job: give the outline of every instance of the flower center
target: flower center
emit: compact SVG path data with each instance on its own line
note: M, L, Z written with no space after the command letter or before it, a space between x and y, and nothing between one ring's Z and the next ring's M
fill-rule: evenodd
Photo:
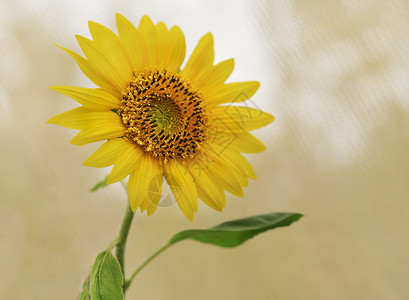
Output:
M176 74L166 71L153 70L135 75L123 96L120 107L117 112L126 128L125 137L141 146L145 151L158 158L161 164L166 163L169 159L180 158L192 158L198 152L206 137L205 130L207 119L203 112L203 104L201 95L191 87L189 83Z

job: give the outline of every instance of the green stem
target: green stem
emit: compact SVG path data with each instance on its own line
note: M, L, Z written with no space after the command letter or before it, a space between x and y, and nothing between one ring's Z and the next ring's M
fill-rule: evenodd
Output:
M125 277L124 262L124 257L125 247L129 231L132 221L134 215L128 201L127 207L122 223L118 238L117 239L118 241L116 247L116 257L120 265L123 276L124 279Z
M144 262L137 268L129 279L125 281L123 289L124 291L125 292L137 274L147 265L155 258L164 251L172 245L174 244L172 243L167 243L153 254Z
M111 242L107 248L106 251L110 251L115 247L117 246L119 242L119 238L117 238Z

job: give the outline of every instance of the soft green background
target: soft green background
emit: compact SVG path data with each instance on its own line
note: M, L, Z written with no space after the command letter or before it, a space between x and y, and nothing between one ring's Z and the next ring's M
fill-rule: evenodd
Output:
M193 225L182 214L176 205L160 208L151 218L139 214L135 217L127 248L128 273L177 231L193 228L205 228L227 220L274 211L296 211L307 215L292 226L263 234L237 249L223 249L189 241L176 245L146 268L128 291L130 299L409 299L409 294L409 213L409 123L408 119L409 69L409 2L405 0L375 1L371 0L245 1L16 1L0 0L0 300L75 299L96 255L116 236L126 203L126 196L119 183L95 193L88 193L89 188L109 171L80 166L82 162L97 148L97 144L79 147L68 144L75 132L45 123L48 118L75 106L74 102L46 88L52 85L68 85L93 86L82 75L71 59L53 44L79 50L74 37L76 33L88 36L87 21L93 20L114 28L114 12L120 12L136 24L143 14L149 14L155 22L162 20L168 25L178 24L185 31L189 55L200 37L210 30L214 35L217 61L233 57L237 60L232 80L258 80L263 84L251 103L277 116L274 124L255 133L267 144L267 151L259 155L247 155L260 178L245 189L245 198L229 196L225 212L220 214L201 204Z

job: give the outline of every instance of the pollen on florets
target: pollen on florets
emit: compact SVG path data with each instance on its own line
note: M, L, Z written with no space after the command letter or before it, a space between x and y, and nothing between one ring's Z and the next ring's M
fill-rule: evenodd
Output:
M158 158L161 165L171 159L180 158L193 158L200 149L206 138L205 131L207 119L204 113L202 96L177 74L168 71L146 70L146 72L135 74L122 98L120 107L117 112L126 128L125 137L141 146L145 151Z

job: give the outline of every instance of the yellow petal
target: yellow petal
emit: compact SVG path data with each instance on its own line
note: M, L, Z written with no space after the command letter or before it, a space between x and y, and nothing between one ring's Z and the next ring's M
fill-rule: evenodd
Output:
M223 84L231 74L234 68L234 59L230 59L221 62L211 68L198 79L195 84L195 88L200 88L203 93L206 94L206 91L210 91L214 88Z
M207 139L225 148L236 151L240 152L249 153L256 153L264 151L266 146L261 142L250 133L246 131L233 131L225 127L223 128L210 124L208 130Z
M89 26L90 31L96 46L110 62L115 68L122 80L127 85L132 77L132 70L129 64L121 47L118 36L117 36L110 30L106 27L100 24L90 21Z
M232 151L225 147L213 142L208 140L203 146L203 151L210 159L211 163L209 163L211 168L213 164L218 168L218 172L220 172L230 177L230 181L237 183L242 187L248 186L248 181L247 177L254 179L256 179L256 176L251 166L245 158L240 154L238 152ZM228 170L228 174L226 174Z
M136 187L137 182L138 184L138 178L135 174L135 172L139 169L137 168L132 172L131 173L128 182L128 195L131 208L134 213L140 205L140 204L142 200L139 196L139 191Z
M138 29L140 31L143 41L143 61L145 66L149 67L153 67L157 66L157 50L158 46L157 35L157 31L153 23L150 18L146 15L144 15L141 20Z
M138 166L140 163L142 157L143 159L143 150L136 144L132 142L128 142L124 147L122 152L116 161L113 168L110 173L108 177L107 183L110 184L119 181L123 179L132 173Z
M235 170L238 173L242 175L237 178L245 176L243 177L247 178L248 177L252 179L257 179L256 175L250 163L239 153L228 148L223 147L219 144L212 141L207 141L203 147L208 155L212 157L216 161L222 162L225 166L231 170ZM247 186L248 182L247 179L240 185L243 186Z
M163 173L161 168L160 171L159 175L157 175L157 181L153 182L151 182L149 187L150 199L151 200L148 206L147 207L147 215L149 216L153 214L156 210L160 201L161 197L162 184L163 180Z
M128 185L130 205L134 212L139 206L142 212L148 208L148 215L151 215L156 209L160 199L161 195L162 182L163 178L162 170L156 159L156 162L150 154L144 154L141 158L137 168L131 174Z
M132 70L137 70L135 71L140 72L144 70L143 53L143 40L140 32L135 28L133 24L120 14L116 14L116 20L118 32L120 43L131 66Z
M274 120L274 116L270 115L270 114L257 109L241 106L218 106L211 109L212 113L209 117L209 121L211 125L217 127L224 131L241 132L254 130L265 126L269 124Z
M226 103L239 103L245 101L254 95L258 89L260 85L260 83L256 81L249 81L245 82L237 82L220 85L212 89L207 89L203 90L203 94L206 102L211 105L216 105Z
M197 195L197 191L192 177L186 168L176 160L168 162L165 166L165 170L164 174L165 178L171 189L175 197L180 208L185 215L189 220L193 221L194 216L194 212L197 211L198 204Z
M207 171L210 177L213 181L217 182L225 189L229 192L239 197L243 197L244 195L239 179L237 177L242 176L234 170L232 171L230 167L226 166L221 160L214 156L212 157L210 156L208 151L205 151L205 154L197 158L200 163Z
M97 47L95 42L84 37L76 35L77 40L89 63L93 68L97 70L106 81L110 82L115 89L120 92L125 91L133 74L129 74L125 79L123 75L122 77L122 72L118 66L105 54Z
M207 171L205 166L196 161L195 163L189 166L189 171L194 179L198 193L199 198L206 204L212 208L218 211L222 211L225 206L225 196L223 191L223 187L216 181L212 180Z
M157 37L157 62L156 62L159 70L167 69L166 68L167 64L168 64L171 47L170 44L171 41L169 32L166 26L163 22L159 22L155 27L156 27Z
M115 86L100 73L99 69L94 66L81 56L74 52L65 48L58 46L60 48L70 55L76 62L83 73L93 82L97 85L110 93L116 97L121 97L121 94L119 90L117 90Z
M251 179L256 180L257 178L256 174L252 166L251 165L244 156L239 153L235 151L232 151L228 150L222 153L224 154L222 155L223 159L233 166L235 167L235 169L245 176Z
M120 103L119 99L111 94L101 89L95 89L78 87L62 86L55 86L49 88L53 90L72 98L82 105L89 109L98 111L115 109L119 107Z
M82 131L76 136L71 140L71 143L79 146L98 141L106 140L124 136L125 129L123 124L118 115L112 112L106 112L111 114L103 117L105 118L101 118L92 122L92 126Z
M201 186L197 186L198 196L201 200L204 203L213 209L217 211L222 212L224 207L225 207L225 195L223 189L217 190L218 194L217 196L212 195L214 194L209 193L208 189L204 188ZM219 203L223 201L223 204ZM219 198L214 198L217 197Z
M96 167L100 168L107 167L115 163L117 159L122 152L124 147L128 142L121 138L112 139L107 141L100 147L87 159L83 163L83 165L91 167Z
M209 172L213 180L220 182L224 189L225 189L232 194L243 198L244 194L240 180L237 178L240 176L235 176L235 172L233 172L224 164L220 161L215 161L211 167L209 168Z
M111 111L99 112L94 111L82 106L65 112L55 116L51 118L46 122L49 124L56 124L67 128L80 130L84 130L102 122L105 120L110 119L116 115Z
M172 72L178 72L178 71L184 60L186 52L185 38L183 33L181 29L177 26L173 26L169 32L170 34L171 46L168 60L167 69Z
M214 59L213 38L211 33L208 33L199 40L198 44L194 50L185 67L181 72L181 76L188 79L194 87L196 87L195 83L199 84L199 80L201 75L206 72L213 66Z
M138 29L133 26L134 25L121 15L117 13L117 24L119 37L121 45L132 68L139 72L143 72L145 67L152 67L156 66L160 69L165 68L170 71L177 72L184 60L186 49L184 36L179 27L175 26L169 31L166 27L164 23L160 22L155 26L147 15L142 18Z
M240 132L242 133L238 133L238 135L237 139L234 139L230 147L229 148L230 150L234 150L239 152L250 153L258 153L263 151L266 149L264 144L251 134L247 132Z

